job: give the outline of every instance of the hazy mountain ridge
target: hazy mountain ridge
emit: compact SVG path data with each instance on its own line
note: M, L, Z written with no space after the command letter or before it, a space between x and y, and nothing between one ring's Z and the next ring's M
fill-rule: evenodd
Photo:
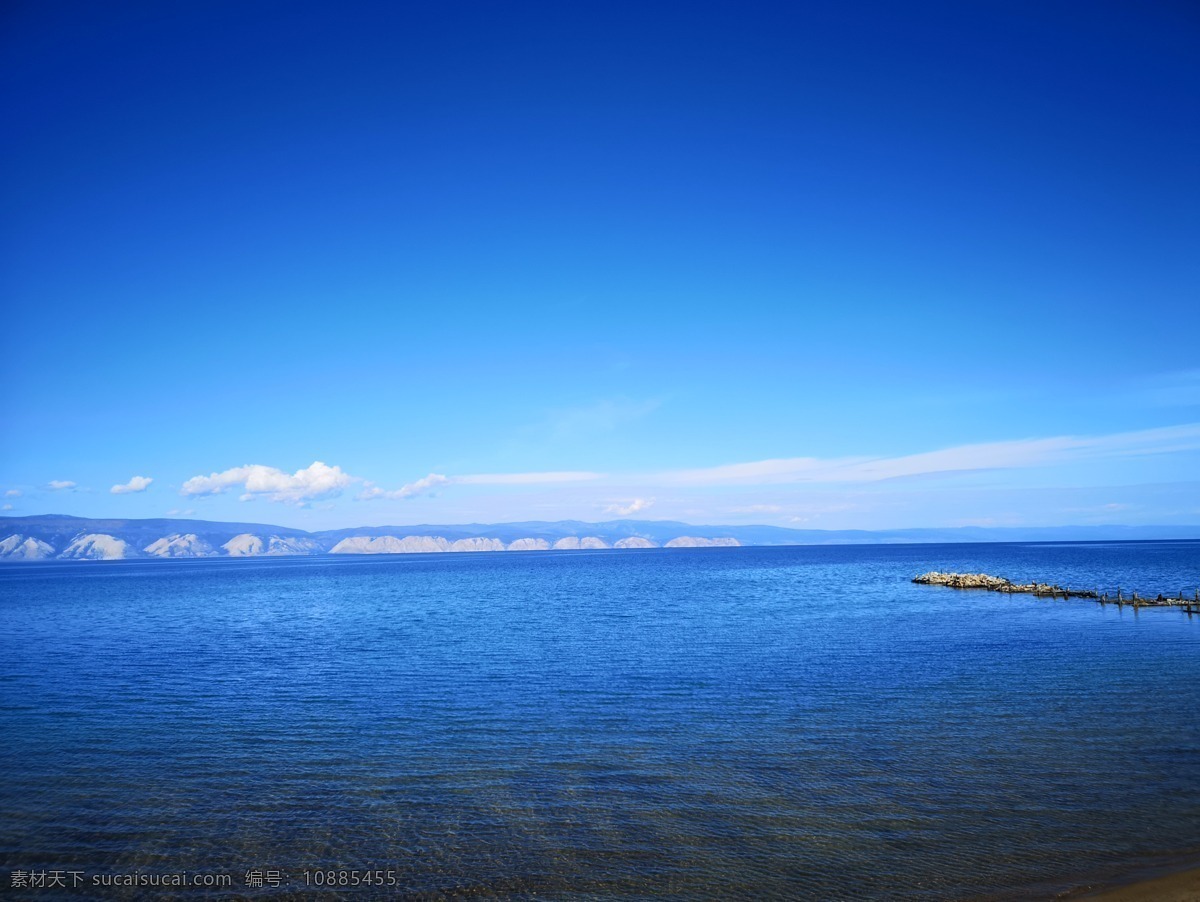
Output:
M579 521L533 521L493 524L381 526L311 532L273 525L168 519L122 520L47 515L0 518L0 560L95 559L332 554L376 554L702 547L749 545L791 545L1200 539L1200 526L1088 526L1005 528L966 527L889 530L802 530L771 526L695 525L672 521L619 520L594 523Z

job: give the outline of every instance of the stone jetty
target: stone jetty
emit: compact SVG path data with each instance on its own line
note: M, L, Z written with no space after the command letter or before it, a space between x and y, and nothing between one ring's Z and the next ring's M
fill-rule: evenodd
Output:
M934 572L923 573L911 581L918 584L944 586L959 589L978 589L1015 594L1032 594L1039 597L1092 599L1104 603L1131 604L1135 606L1168 606L1183 607L1190 613L1200 613L1200 589L1188 598L1181 589L1177 597L1161 594L1150 596L1137 593L1124 594L1119 587L1113 595L1095 590L1065 588L1052 584L1035 582L1027 583L1015 583L1005 578L983 574Z

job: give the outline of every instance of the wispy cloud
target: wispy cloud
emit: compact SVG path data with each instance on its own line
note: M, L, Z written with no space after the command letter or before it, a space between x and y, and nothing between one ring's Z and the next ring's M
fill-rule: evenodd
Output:
M256 464L233 468L206 476L200 475L188 479L180 489L183 496L217 495L238 488L242 489L241 501L263 498L273 501L303 505L315 500L338 496L352 483L362 483L364 487L357 500L399 500L434 494L436 489L451 485L494 486L530 486L578 483L603 479L605 474L583 471L555 471L512 473L470 474L451 476L433 473L393 490L383 488L372 482L346 473L338 467L317 461L308 467L289 474L276 468ZM143 490L152 480L136 476L128 486L113 486L113 493Z
M729 508L729 513L738 514L761 514L765 513L774 514L782 512L782 506L775 504L751 504L738 507Z
M915 488L926 494L936 489L938 477L966 473L990 473L986 480L1009 491L1020 484L1046 479L1050 470L1071 480L1080 464L1093 464L1085 471L1093 475L1104 472L1095 462L1144 460L1141 470L1155 472L1170 453L1200 453L1200 422L1159 428L1099 435L1066 435L961 445L904 455L776 458L699 468L607 473L585 470L559 470L454 474L433 472L393 489L381 486L319 461L290 474L273 467L249 465L188 479L180 489L183 496L217 495L238 489L243 500L263 499L300 505L337 496L356 483L360 500L404 501L438 496L440 509L468 517L482 516L481 511L514 507L513 494L520 493L523 510L549 509L570 510L570 516L599 511L623 518L654 508L655 513L674 518L694 508L704 515L768 516L782 523L790 516L805 520L846 510L810 509L811 505L845 501L846 493L865 493L871 497L850 499L877 512L889 497ZM1130 473L1132 463L1112 468L1112 472ZM1171 473L1179 469L1179 458L1170 464ZM1027 477L1016 476L1018 470L1032 471ZM492 487L501 491L468 491ZM764 491L738 491L758 486ZM57 482L59 489L74 484Z
M1126 396L1152 407L1179 407L1200 406L1200 367L1185 370L1149 375L1138 380L1132 390Z
M620 516L628 516L650 508L654 503L654 499L636 498L626 503L618 503L612 504L604 508L604 513L613 514Z
M49 489L54 491L69 490L76 488L77 483L67 480L51 480L47 485Z
M264 498L271 501L302 505L312 500L340 495L345 488L357 480L336 466L329 466L319 460L308 467L289 474L276 468L260 465L248 465L189 479L182 485L181 494L185 496L216 495L238 487L243 489L241 500L246 501Z
M368 483L362 492L357 496L359 500L365 500L384 499L397 500L410 498L425 494L432 494L434 489L452 482L450 478L440 474L430 473L429 475L391 491L385 490L372 483Z
M551 438L558 441L578 439L612 432L624 425L645 417L662 405L658 399L635 400L624 398L600 400L594 403L555 412L551 424Z
M538 472L495 474L478 474L453 477L449 480L456 484L473 485L535 485L586 482L605 478L605 474L586 471L551 471L549 472Z
M576 483L590 481L604 478L604 474L581 471L554 471L548 472L510 473L504 474L474 474L451 476L434 473L394 490L386 490L372 483L367 483L363 491L357 496L359 500L392 499L397 500L433 494L433 490L443 486L456 485L538 485Z
M12 504L6 503L0 509L6 511L12 510L14 509Z
M1065 436L967 445L897 457L794 458L765 460L706 468L669 471L657 474L655 479L662 484L683 486L762 485L797 483L865 483L897 478L955 472L1060 465L1102 458L1142 456L1200 449L1200 424L1185 425L1099 436Z
M113 485L110 491L113 494L123 494L144 492L154 480L152 478L140 476L133 476L128 483L124 484Z
M11 489L4 492L4 497L11 498L20 497L22 494L21 490L17 489Z

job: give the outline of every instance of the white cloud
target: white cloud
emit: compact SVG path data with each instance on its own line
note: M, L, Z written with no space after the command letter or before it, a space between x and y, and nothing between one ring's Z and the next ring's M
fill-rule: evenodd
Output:
M21 490L17 489L10 489L5 492L4 497L11 498L20 497L22 494Z
M9 504L5 503L1 509L6 511L14 509L12 504Z
M636 498L625 504L618 503L609 505L604 509L604 513L614 514L618 516L628 516L639 512L651 507L654 503L654 499Z
M311 500L339 495L351 482L360 481L335 466L329 466L317 460L308 467L290 475L276 468L256 464L234 468L207 476L195 476L185 482L181 489L181 495L190 496L219 494L240 486L244 492L240 497L243 501L261 498L284 503L303 504Z
M661 484L693 486L731 485L768 485L790 483L864 483L904 477L977 470L1006 469L1069 464L1091 459L1138 456L1200 450L1200 423L1100 436L1066 436L973 444L891 458L853 457L824 459L814 458L775 459L698 469L670 471L653 477Z
M73 489L77 486L75 482L66 480L51 480L48 484L48 488L56 491Z
M171 509L166 512L165 517L171 517L188 516L196 514L194 509Z
M358 500L390 499L395 500L408 498L423 494L432 494L432 490L443 485L450 484L453 480L441 474L431 473L425 477L405 485L398 489L390 491L385 490L373 484L367 484L364 490L358 495Z
M153 481L152 478L140 476L133 476L128 483L121 485L113 485L110 492L114 494L119 494L136 493L145 491Z

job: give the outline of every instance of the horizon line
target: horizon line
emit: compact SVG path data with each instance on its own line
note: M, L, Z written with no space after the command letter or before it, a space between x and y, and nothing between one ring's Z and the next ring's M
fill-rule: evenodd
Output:
M735 530L766 529L788 532L853 533L871 533L978 530L989 531L1013 530L1122 529L1200 530L1200 522L1179 524L1159 523L1140 524L1120 523L1087 524L1073 523L1050 525L961 524L950 526L913 526L866 528L860 527L846 528L795 527L761 523L738 524L702 523L665 519L659 520L624 518L590 521L570 518L555 520L512 520L488 522L431 523L360 525L311 530L263 522L231 520L214 520L192 517L85 517L76 515L52 513L15 515L4 511L0 516L0 522L47 518L100 522L104 521L137 522L165 521L203 523L219 525L259 526L310 534L318 534L360 529L454 528L468 526L500 527L529 524L553 524L576 523L592 526L614 523L656 525L670 524L693 527L718 528Z

